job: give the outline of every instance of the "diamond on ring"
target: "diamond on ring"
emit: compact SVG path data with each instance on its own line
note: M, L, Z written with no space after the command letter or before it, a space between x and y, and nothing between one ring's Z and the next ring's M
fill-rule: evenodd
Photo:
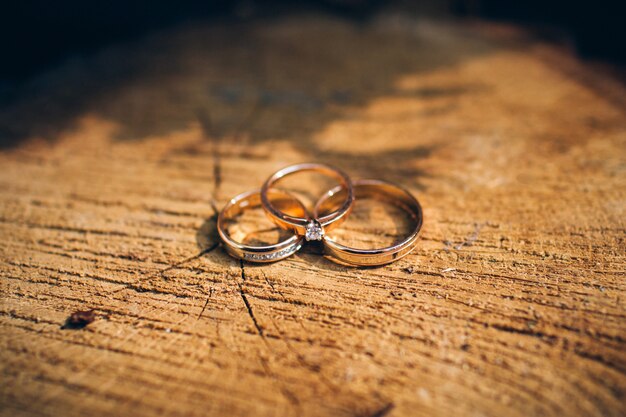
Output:
M322 226L316 219L310 219L306 226L305 239L308 241L316 240L321 241L324 235L324 231Z

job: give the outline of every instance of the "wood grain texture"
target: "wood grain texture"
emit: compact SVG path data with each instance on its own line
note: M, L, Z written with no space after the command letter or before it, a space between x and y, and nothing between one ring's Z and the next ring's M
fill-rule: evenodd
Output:
M623 416L626 412L626 285L625 281L626 131L624 88L562 51L508 27L457 26L385 16L361 25L320 17L294 17L232 27L181 27L68 64L49 74L46 84L3 114L0 120L32 138L0 153L1 414L9 416L167 415L284 416ZM357 178L372 177L398 182L414 192L426 210L421 242L412 255L386 267L355 269L332 264L311 247L277 264L258 266L233 260L219 247L215 233L215 210L236 194L259 186L264 178L279 167L306 160L336 164ZM337 235L356 244L375 245L402 232L402 225L381 208L359 212ZM98 313L95 321L81 331L60 329L71 312L92 308Z

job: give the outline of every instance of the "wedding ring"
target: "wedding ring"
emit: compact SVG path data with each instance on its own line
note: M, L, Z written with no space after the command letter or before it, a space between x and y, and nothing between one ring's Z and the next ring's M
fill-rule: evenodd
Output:
M377 249L360 249L347 247L326 236L323 241L325 253L329 255L330 259L336 262L349 265L370 266L382 265L392 262L405 256L413 250L418 240L418 234L421 228L423 221L422 209L418 201L412 196L410 192L398 186L384 181L367 179L369 180L358 180L353 182L356 205L360 199L367 198L379 199L399 207L407 212L414 221L414 225L409 235L399 242L391 246ZM345 191L339 186L329 191L317 202L314 212L315 216L335 207L337 203L333 201Z
M295 234L285 240L272 245L258 246L249 245L236 241L227 230L227 223L233 220L246 210L261 206L260 190L253 190L239 195L231 199L224 207L219 214L217 224L218 232L224 244L226 251L233 257L249 261L264 263L277 261L288 257L301 248L303 237ZM270 190L267 194L272 204L295 216L306 216L306 209L298 199L284 191Z
M305 163L289 166L278 171L271 175L262 186L261 191L261 200L263 207L272 221L282 228L293 231L300 236L304 236L307 241L316 240L322 240L326 232L337 226L346 219L352 208L354 197L352 183L349 177L342 171L338 169L327 165L314 163ZM302 217L298 216L293 216L283 212L277 208L272 203L268 197L268 191L281 179L292 174L306 171L310 171L320 173L331 177L339 181L338 189L345 189L345 197L336 210L322 217L315 216L311 218L307 215Z

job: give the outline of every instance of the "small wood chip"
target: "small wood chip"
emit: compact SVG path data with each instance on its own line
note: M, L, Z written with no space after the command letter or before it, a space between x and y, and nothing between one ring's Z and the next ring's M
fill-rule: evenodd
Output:
M80 311L76 311L69 316L66 320L64 324L61 328L64 329L82 329L95 320L95 310L91 309L92 310Z

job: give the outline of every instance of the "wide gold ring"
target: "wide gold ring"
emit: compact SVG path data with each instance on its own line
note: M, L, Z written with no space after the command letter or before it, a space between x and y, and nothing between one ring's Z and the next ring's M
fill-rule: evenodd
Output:
M261 206L260 190L253 190L239 195L231 199L224 207L218 215L217 228L226 250L233 257L253 262L267 263L287 258L300 249L302 245L303 237L295 234L283 241L271 245L259 246L247 245L232 238L227 229L227 222L233 220L246 210ZM293 196L286 192L272 189L269 193L269 199L283 210L295 216L306 216L306 210L302 203Z
M407 212L414 221L414 226L407 237L392 246L376 249L358 249L345 246L326 236L323 241L324 249L329 258L338 263L357 266L370 266L383 265L397 260L409 254L416 246L418 239L418 235L423 223L423 214L421 206L415 197L408 191L401 187L384 181L367 179L368 180L358 180L353 182L356 205L360 199L367 198L379 199L399 207ZM341 196L343 190L338 186L327 192L316 204L314 214L315 216L335 207L337 203L333 201L333 197Z
M307 241L314 240L322 240L326 232L337 226L345 220L351 211L354 198L353 188L351 179L342 171L329 165L314 163L303 163L286 167L272 174L261 187L261 202L270 219L281 228L294 231L298 235L304 236ZM315 216L311 218L307 215L302 217L292 216L276 208L268 197L269 190L281 179L287 176L304 171L310 171L320 173L331 177L340 183L337 189L344 189L345 197L334 211L321 217Z

